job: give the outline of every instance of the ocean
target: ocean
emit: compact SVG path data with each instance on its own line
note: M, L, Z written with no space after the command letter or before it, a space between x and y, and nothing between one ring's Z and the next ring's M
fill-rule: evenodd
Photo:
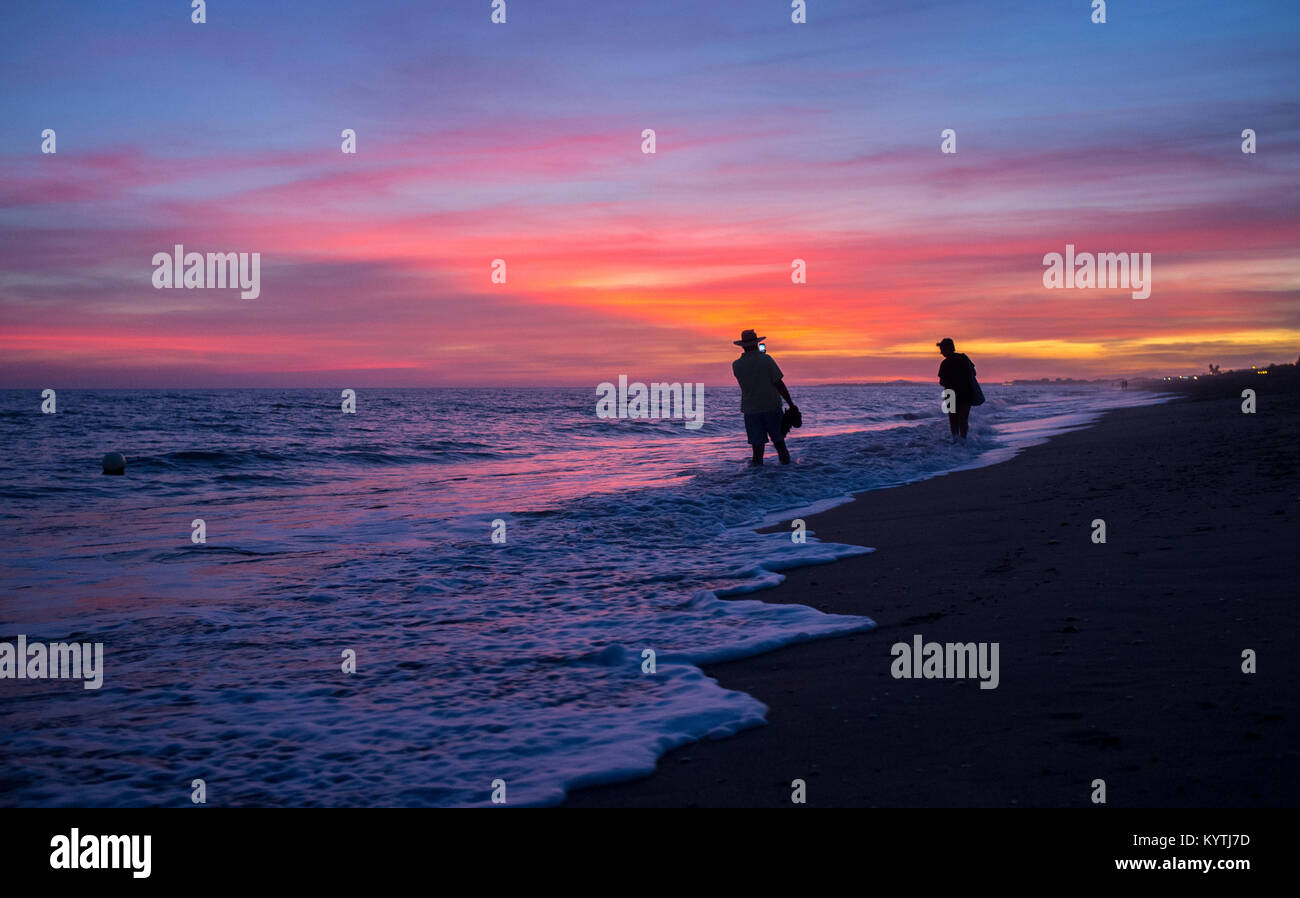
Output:
M936 386L863 385L795 388L806 426L790 435L795 464L750 468L735 387L706 390L703 424L597 418L594 391L578 389L358 389L355 415L340 410L340 390L58 390L56 414L42 414L39 390L0 391L0 641L103 643L103 688L85 690L80 680L0 679L0 804L73 806L188 805L197 778L212 805L485 806L495 788L510 805L554 804L571 788L644 775L669 748L763 724L766 707L756 698L718 686L699 665L759 653L794 642L873 628L870 620L763 602L760 590L782 581L782 570L872 551L753 529L846 500L848 495L998 461L1057 432L1086 425L1107 408L1160 400L1097 386L985 386L989 401L973 411L970 444L950 446ZM111 450L126 456L126 476L103 476L99 460Z

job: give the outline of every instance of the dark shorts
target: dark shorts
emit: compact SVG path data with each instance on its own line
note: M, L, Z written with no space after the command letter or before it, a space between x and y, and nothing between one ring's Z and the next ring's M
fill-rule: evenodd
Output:
M775 444L783 441L781 430L783 415L783 410L779 405L775 410L757 413L745 413L744 417L747 440L750 444L762 446L770 439Z

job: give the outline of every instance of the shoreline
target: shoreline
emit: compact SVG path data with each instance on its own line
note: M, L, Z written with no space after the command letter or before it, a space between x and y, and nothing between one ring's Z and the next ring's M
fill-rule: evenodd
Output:
M876 552L785 571L785 582L760 594L764 602L806 604L826 612L870 617L876 630L797 643L761 655L705 666L705 674L768 705L768 725L668 751L647 778L574 790L561 806L791 806L791 781L803 778L812 806L1092 806L1092 781L1106 780L1107 804L1121 806L1250 806L1300 803L1296 678L1300 668L1285 639L1296 575L1297 491L1293 431L1298 411L1294 392L1263 398L1258 415L1242 415L1238 399L1182 400L1105 412L1094 424L1025 448L1010 459L867 493L805 519L820 540L875 547ZM1000 684L987 690L971 679L893 679L890 646L921 635L925 641L1000 644ZM1241 652L1255 650L1259 673L1242 673ZM1092 520L1107 523L1107 543L1092 543Z

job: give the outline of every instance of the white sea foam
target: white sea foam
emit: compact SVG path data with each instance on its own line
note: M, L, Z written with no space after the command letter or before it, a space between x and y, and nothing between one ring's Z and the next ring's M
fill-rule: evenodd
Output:
M783 580L782 570L872 551L753 529L837 505L852 494L996 461L1054 433L1087 423L1107 405L1151 398L1088 389L989 388L990 402L974 413L971 445L950 447L934 388L827 388L799 392L807 426L792 436L795 464L748 469L738 420L715 414L698 433L640 422L594 422L585 396L539 391L413 391L367 399L357 416L339 416L331 395L281 390L273 403L238 392L133 395L126 405L87 393L75 444L122 448L129 459L127 478L88 478L66 435L17 434L0 458L34 461L0 469L7 514L0 523L0 586L8 597L0 626L46 640L86 638L104 642L107 677L90 716L72 695L51 691L0 704L9 750L7 803L120 805L184 802L175 784L203 774L221 779L221 804L486 804L495 778L506 780L509 804L558 802L567 788L645 774L670 747L759 725L766 712L759 700L718 686L698 668L808 639L869 629L872 621L746 597ZM345 647L357 651L357 674L342 674L338 658ZM189 521L207 520L207 544L189 543ZM491 521L506 521L507 543L491 543ZM656 673L642 673L644 650L656 652Z

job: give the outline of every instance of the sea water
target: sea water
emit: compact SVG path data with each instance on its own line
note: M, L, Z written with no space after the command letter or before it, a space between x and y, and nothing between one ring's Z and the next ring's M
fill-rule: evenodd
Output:
M1155 401L1155 396L1082 386L987 386L988 403L974 410L970 444L951 446L936 386L807 387L795 391L806 425L791 436L794 465L750 468L735 387L708 389L703 425L597 418L594 392L580 389L358 389L355 415L341 412L339 390L58 391L56 414L41 414L38 391L0 391L0 640L103 642L103 688L56 680L0 680L0 803L11 805L185 805L198 778L216 805L484 805L502 780L508 804L558 803L570 788L647 774L671 747L763 724L766 708L757 698L718 686L698 665L873 627L871 620L739 597L780 582L782 570L868 552L870 547L794 541L788 531L759 535L754 527L842 501L850 494L998 461L1059 431L1085 425L1110 406ZM101 476L99 459L110 450L127 457L126 476Z

